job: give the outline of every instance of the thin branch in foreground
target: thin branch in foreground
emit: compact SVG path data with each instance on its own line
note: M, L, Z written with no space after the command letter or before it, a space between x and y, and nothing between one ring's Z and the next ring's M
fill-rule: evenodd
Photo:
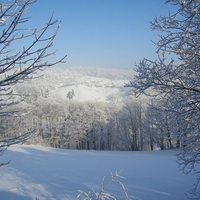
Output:
M125 178L124 177L120 175L121 171L117 171L114 173L110 172L111 175L109 180L106 183L105 180L105 176L102 178L100 191L98 192L92 189L92 192L87 192L80 190L78 190L79 194L78 194L77 198L81 198L83 200L104 200L108 199L113 200L117 200L117 198L112 194L109 193L111 192L106 192L107 189L109 189L110 185L115 182L118 183L122 190L124 195L125 195L125 200L132 200L129 197L125 187L121 181L119 179Z

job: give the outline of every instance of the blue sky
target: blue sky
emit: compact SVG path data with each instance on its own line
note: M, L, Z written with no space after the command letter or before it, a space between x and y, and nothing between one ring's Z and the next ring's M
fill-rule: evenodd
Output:
M53 12L55 13L54 18L62 21L62 25L58 35L54 43L54 49L58 50L57 55L59 57L66 54L67 55L66 62L62 67L82 66L87 67L116 68L132 69L137 62L143 58L156 59L156 46L150 41L152 40L157 41L158 37L157 38L158 33L150 30L150 23L154 18L156 16L168 14L174 8L168 4L165 4L165 0L47 0L38 0L35 4L30 7L28 14L32 17L31 22L33 27L40 27L46 23Z

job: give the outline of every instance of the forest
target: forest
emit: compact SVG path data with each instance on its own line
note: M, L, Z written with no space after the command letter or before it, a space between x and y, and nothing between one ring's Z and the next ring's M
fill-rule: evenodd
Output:
M170 127L170 116L162 107L154 106L162 103L156 102L143 96L136 98L130 93L122 98L115 95L109 96L107 101L96 101L91 99L86 101L77 101L72 97L78 95L71 90L67 93L65 98L61 98L54 90L59 85L68 83L73 71L80 71L80 69L63 70L56 72L56 70L49 70L43 77L34 79L29 82L18 84L15 90L22 102L8 109L19 111L11 116L1 116L1 127L3 138L14 137L21 133L34 129L35 131L25 143L58 148L75 149L102 150L116 150L137 151L161 149L171 148L180 146L181 137L177 132L175 127ZM82 73L76 76L80 82L80 75L84 81L90 79L84 74L89 74L94 80L98 79L97 75L87 71L90 69L82 69ZM114 78L110 74L117 74L120 70L96 70L100 76ZM98 85L97 88L101 87L102 81L99 83L90 83ZM68 74L67 78L58 74ZM121 78L125 79L129 71ZM57 76L61 77L58 82ZM122 89L126 85L121 85ZM114 90L113 85L110 89ZM73 79L75 82L75 75Z

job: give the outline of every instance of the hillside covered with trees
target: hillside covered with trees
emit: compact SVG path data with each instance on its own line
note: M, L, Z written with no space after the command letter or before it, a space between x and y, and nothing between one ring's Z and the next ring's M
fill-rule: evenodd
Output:
M48 70L43 72L43 76L35 79L29 82L21 83L14 87L14 91L18 94L23 101L14 108L19 111L14 116L10 117L5 116L1 117L1 129L5 137L12 137L19 133L34 129L37 131L26 141L30 144L38 144L51 147L73 149L115 150L149 150L170 148L179 145L181 140L176 131L176 127L173 129L169 128L170 118L164 110L159 109L155 109L151 100L145 97L135 98L131 93L131 88L125 87L125 84L130 82L133 73L128 70L116 70L96 69L90 70L86 68L70 68L72 69ZM103 98L96 99L96 94ZM87 98L83 94L87 93Z

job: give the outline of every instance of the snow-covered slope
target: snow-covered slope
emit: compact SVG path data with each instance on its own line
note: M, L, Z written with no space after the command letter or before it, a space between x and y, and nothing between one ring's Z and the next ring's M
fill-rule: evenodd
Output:
M85 101L89 100L94 101L108 101L110 98L115 97L121 99L127 96L130 92L130 88L123 87L130 81L133 76L133 70L101 69L95 68L73 67L75 68L70 68L65 70L61 72L59 79L60 81L56 88L51 93L60 96L64 99L66 99L67 94L73 90L75 95L73 96L73 100L81 101Z
M123 170L120 174L126 178L121 180L126 188L130 198L134 200L185 200L187 199L184 193L188 191L193 185L195 177L188 175L184 175L178 170L175 155L177 151L173 150L146 152L128 152L86 151L66 150L47 148L20 146L11 146L1 157L1 162L11 159L11 163L7 166L1 167L0 174L0 199L5 200L27 200L39 198L39 200L72 200L77 199L78 190L82 190L86 192L94 190L99 192L102 178L105 175L107 182L110 176L109 171L113 172ZM113 194L117 200L124 200L125 198L121 188L116 184L111 184L111 188L107 191Z
M73 90L74 93L73 100L80 101L88 101L86 100L95 101L107 101L113 98L118 98L119 100L124 98L130 94L131 88L124 88L125 84L129 83L133 76L133 70L106 69L91 68L79 67L73 67L75 68L59 69L53 68L42 71L43 76L41 78L33 80L32 81L23 83L16 86L19 92L21 86L25 87L32 86L28 88L29 91L34 90L33 87L38 88L35 90L42 91L40 90L46 91L47 89L51 96L57 96L67 100L67 94Z
M82 77L73 84L67 84L63 86L59 87L52 91L52 95L53 94L60 96L65 100L68 93L69 92L73 90L75 95L72 100L81 101L85 101L89 100L94 101L105 101L109 100L112 96L116 96L120 99L125 97L129 94L130 90L129 88L124 88L124 85L130 80L112 80L104 78L93 77L87 76L83 76L85 77Z

